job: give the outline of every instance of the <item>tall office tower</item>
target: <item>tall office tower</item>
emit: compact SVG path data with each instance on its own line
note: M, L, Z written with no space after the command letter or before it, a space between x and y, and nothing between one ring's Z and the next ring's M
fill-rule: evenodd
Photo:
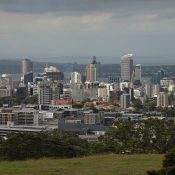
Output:
M128 108L130 105L130 95L128 94L124 94L120 96L120 100L121 108L124 109Z
M33 64L29 59L26 59L22 60L22 75L21 79L22 79L24 85L27 85L29 81L30 82L33 82Z
M93 60L91 64L87 65L86 70L86 81L94 82L98 79L95 77L97 77L96 73L97 75L96 70L96 58L93 58Z
M145 93L148 98L152 97L151 96L151 85L150 84L146 84L145 87Z
M139 80L141 83L141 77L142 79L141 75L142 77L141 64L137 64L136 66L135 64L135 75L134 80L137 81Z
M71 72L71 82L72 84L81 83L81 74L77 72Z
M121 77L122 81L128 81L130 82L133 77L132 78L133 74L133 58L132 60L133 54L126 54L128 55L124 55L121 59Z
M33 62L32 64L31 60L27 59L23 59L25 60L22 60L22 74L23 76L31 72L33 72Z
M169 105L168 100L168 94L163 92L160 92L157 96L157 107L167 107Z

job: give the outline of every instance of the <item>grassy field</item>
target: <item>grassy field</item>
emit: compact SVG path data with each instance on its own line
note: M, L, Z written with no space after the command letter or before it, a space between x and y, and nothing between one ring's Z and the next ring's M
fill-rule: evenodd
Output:
M146 175L146 171L150 169L159 169L161 166L163 158L163 155L116 155L110 154L112 155L105 155L91 156L83 158L65 159L46 159L34 160L20 161L8 162L6 161L0 162L0 175Z

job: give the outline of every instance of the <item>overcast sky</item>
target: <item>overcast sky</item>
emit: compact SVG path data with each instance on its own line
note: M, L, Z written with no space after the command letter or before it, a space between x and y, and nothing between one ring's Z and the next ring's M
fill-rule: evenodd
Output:
M122 55L129 53L133 53L139 59L146 62L150 61L170 64L175 63L175 0L0 0L0 58L20 58L27 57L35 59L40 58L67 56L91 56L95 55L101 59L100 61L108 62L107 57L115 58L114 60L110 59L110 62L117 63Z

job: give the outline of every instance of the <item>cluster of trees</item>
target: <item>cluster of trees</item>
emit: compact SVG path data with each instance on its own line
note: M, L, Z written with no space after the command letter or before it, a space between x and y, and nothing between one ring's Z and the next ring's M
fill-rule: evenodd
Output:
M164 117L175 117L175 108L173 107L167 108L169 107L165 108L157 108L157 111L161 112Z
M132 103L132 106L135 108L136 112L147 111L154 111L156 108L156 104L153 102L147 102L143 105L141 101L139 100L141 99L134 99Z
M19 94L17 95L15 95L7 97L1 97L0 100L0 107L4 106L2 105L4 104L8 104L10 107L15 105L26 104L37 104L38 100L37 95L33 96L28 96L21 94L21 95Z
M96 143L88 143L87 141L80 139L77 135L65 133L59 133L58 131L34 133L12 133L6 136L8 138L0 138L0 158L10 160L18 160L34 158L49 157L72 157L83 156L91 154L112 152L120 154L121 153L166 153L174 147L175 143L175 123L172 121L167 121L152 119L142 121L119 121L115 122L114 126L107 131L105 135L100 137ZM174 156L175 158L175 151Z
M156 107L156 103L152 102L147 102L143 105L141 101L138 99L134 99L132 103L132 105L135 109L135 112L139 113L140 112L146 112L153 111L157 110L155 111L163 113L162 114L162 116L167 117L175 117L175 108L173 107L168 107L164 108L160 107Z
M93 147L92 151L94 151L98 153L103 152L126 153L124 152L133 153L165 153L173 148L175 144L175 123L171 121L165 121L157 120L153 119L155 120L135 121L116 121L114 127L109 130L105 135L100 138L99 139L97 143L93 145Z
M156 170L158 171L154 170L150 170L146 173L149 175L175 175L175 149L171 150L168 154L165 155L165 160L163 162L163 166L161 170Z
M79 139L79 137L75 135L57 133L59 132L55 131L53 132L29 133L17 133L9 134L6 139L1 138L0 141L0 157L1 159L10 160L23 160L32 158L51 157L57 158L58 157L69 157L69 158L78 156L87 155L88 151L88 144L86 141Z

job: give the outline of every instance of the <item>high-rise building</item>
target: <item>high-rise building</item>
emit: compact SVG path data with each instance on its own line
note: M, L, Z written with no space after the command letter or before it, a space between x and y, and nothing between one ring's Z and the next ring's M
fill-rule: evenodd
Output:
M32 64L31 60L27 59L23 59L25 60L22 60L22 75L21 79L24 85L27 85L29 81L30 82L33 82L33 62Z
M169 105L168 100L168 94L163 92L160 92L157 96L157 107L167 107Z
M53 101L56 100L60 98L60 88L59 83L48 83L48 82L46 83L45 82L41 83L38 87L38 103L41 104L52 104Z
M121 108L124 109L128 108L130 105L130 95L128 94L124 94L120 96L120 100Z
M154 84L152 87L152 96L158 95L160 92L160 85L158 84Z
M96 65L96 57L93 57L93 60L91 64L87 65L86 70L86 81L95 82L97 80Z
M33 72L33 63L30 61L32 60L30 60L26 58L27 59L22 60L22 74L23 76L31 72Z
M23 76L23 81L24 85L28 85L29 82L33 82L33 72L30 72L26 74Z
M48 67L47 65L46 68L44 70L44 76L45 76L51 81L58 81L63 80L63 74L58 68L51 66Z
M135 64L135 75L134 80L137 81L139 80L141 82L142 73L141 68L141 64L137 64L136 66Z
M93 56L92 64L97 64L96 57L97 56Z
M47 85L43 83L44 84L40 84L38 87L38 103L41 104L51 104L51 89L49 84L47 84Z
M130 82L133 77L132 78L133 74L133 58L132 60L133 54L126 54L128 55L124 55L121 59L121 77L122 81L128 81Z
M160 69L160 70L153 74L152 79L152 83L156 84L160 84L160 80L167 76L168 74L166 70L162 69Z
M146 84L145 87L145 93L148 98L152 97L151 96L151 85L150 84Z
M77 72L71 72L71 82L72 84L81 83L81 74Z

